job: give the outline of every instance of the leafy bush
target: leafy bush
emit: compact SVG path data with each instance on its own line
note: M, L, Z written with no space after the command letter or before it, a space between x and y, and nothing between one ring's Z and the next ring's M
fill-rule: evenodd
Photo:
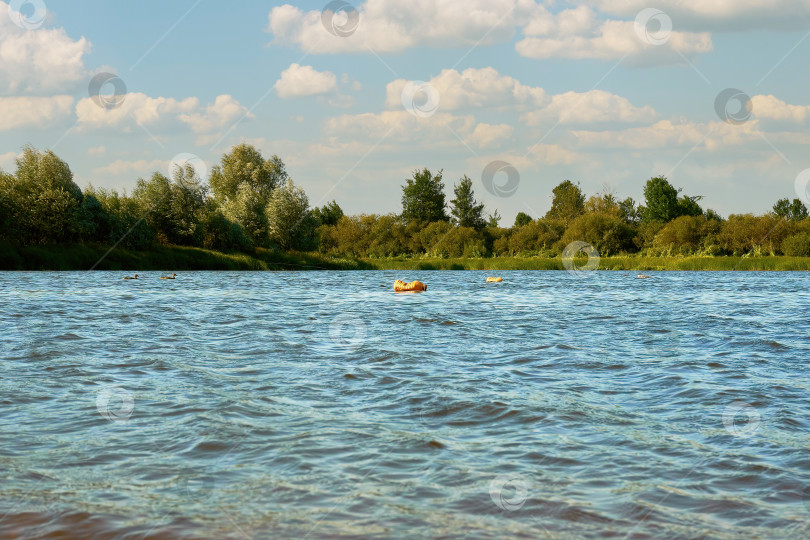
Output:
M805 257L810 256L810 233L803 232L787 237L782 243L782 250L785 255L790 256Z

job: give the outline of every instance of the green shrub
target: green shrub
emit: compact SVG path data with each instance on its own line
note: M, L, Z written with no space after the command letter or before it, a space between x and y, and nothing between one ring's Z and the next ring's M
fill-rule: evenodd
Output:
M803 232L786 238L782 243L782 250L785 255L790 256L805 257L810 256L810 234Z

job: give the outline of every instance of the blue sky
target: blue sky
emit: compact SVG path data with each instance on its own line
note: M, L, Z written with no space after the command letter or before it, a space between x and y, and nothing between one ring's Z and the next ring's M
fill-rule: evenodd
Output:
M231 145L247 140L267 155L278 154L315 205L335 198L348 213L386 213L400 210L400 186L414 168L444 169L448 190L464 173L474 180L478 197L510 221L519 210L537 217L549 209L551 189L564 178L579 181L588 195L606 188L639 201L644 180L659 173L722 214L767 211L778 197L795 197L794 179L810 166L808 155L810 108L808 61L810 54L810 0L767 0L647 2L636 0L561 1L509 0L373 0L353 3L360 21L344 38L329 34L321 14L327 2L225 4L208 0L120 2L51 0L27 2L0 3L0 168L13 171L13 159L24 144L53 149L71 165L78 184L131 190L137 179L166 169L177 154L194 154L210 168ZM510 163L520 174L519 188L509 197L486 191L481 172L494 159ZM127 86L119 107L104 109L89 99L88 84L99 73L113 73ZM715 107L716 97L727 88L740 89L752 108L737 124L722 121ZM339 26L350 23L338 9L333 21ZM410 88L416 100L403 104ZM728 110L736 113L739 102L730 102Z

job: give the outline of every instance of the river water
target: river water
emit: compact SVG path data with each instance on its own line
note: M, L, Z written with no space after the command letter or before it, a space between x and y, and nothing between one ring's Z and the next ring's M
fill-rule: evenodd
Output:
M187 272L168 282L149 272L136 281L122 281L122 273L0 273L0 538L512 538L797 538L810 536L810 378L810 299L807 273L655 273L646 281L625 272L501 272L504 283L484 284L484 272L380 272ZM427 282L427 293L398 295L391 290L395 278Z

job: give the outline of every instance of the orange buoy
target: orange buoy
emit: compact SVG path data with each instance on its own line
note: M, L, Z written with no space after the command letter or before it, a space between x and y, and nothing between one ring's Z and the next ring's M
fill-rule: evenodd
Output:
M394 281L394 292L416 292L427 291L427 286L419 281L415 281L408 283L399 280Z
M503 280L502 278L498 277L487 277L486 281L487 283L498 282L502 282Z

